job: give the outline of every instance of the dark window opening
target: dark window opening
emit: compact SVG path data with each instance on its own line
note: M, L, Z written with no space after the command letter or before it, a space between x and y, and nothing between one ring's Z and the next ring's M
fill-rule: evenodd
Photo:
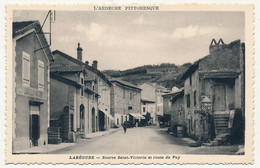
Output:
M73 132L74 131L73 128L74 123L73 122L73 114L70 114L70 131Z
M128 106L128 110L132 110L132 106Z
M186 103L188 109L190 106L190 94L187 94L186 97L186 101L187 105Z
M196 106L197 102L196 100L197 96L196 95L196 91L194 91L194 106Z

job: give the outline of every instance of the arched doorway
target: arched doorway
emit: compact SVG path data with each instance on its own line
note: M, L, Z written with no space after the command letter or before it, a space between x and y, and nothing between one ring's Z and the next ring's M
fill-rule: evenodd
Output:
M95 108L93 106L92 111L92 132L95 132Z
M83 104L81 104L80 107L80 131L83 132L84 131L85 119L85 109Z

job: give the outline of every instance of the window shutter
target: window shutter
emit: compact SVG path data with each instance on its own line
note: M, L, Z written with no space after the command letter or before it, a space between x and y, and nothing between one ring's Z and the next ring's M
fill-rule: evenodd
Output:
M38 60L38 89L39 89L43 90L44 88L44 63L42 61Z
M30 81L30 55L24 52L22 54L23 59L22 62L22 76L23 84L28 85L29 85Z

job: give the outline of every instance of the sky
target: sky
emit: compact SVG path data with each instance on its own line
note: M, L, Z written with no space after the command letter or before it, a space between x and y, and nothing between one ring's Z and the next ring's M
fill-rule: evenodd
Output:
M181 65L188 62L193 62L209 54L210 41L214 38L218 41L221 37L226 44L239 39L244 43L245 37L245 20L243 12L183 11L155 11L151 12L143 11L139 12L115 11L56 11L56 19L52 26L52 44L50 48L53 51L57 49L76 58L76 50L78 41L83 49L83 61L89 61L91 65L93 60L98 60L98 69L103 70L123 70L144 65L157 65L163 63L173 63L177 65ZM20 11L13 12L13 21L39 20L42 25L48 11ZM44 27L45 32L49 31L48 22Z

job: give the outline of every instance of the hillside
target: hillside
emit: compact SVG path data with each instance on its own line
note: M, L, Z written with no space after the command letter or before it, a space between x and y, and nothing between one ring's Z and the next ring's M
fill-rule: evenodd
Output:
M116 70L107 70L103 71L103 73L110 76L114 78L119 78L121 79L129 82L136 85L146 82L154 82L163 86L167 88L172 88L173 86L182 87L183 85L183 81L179 80L182 75L187 69L191 64L190 63L186 63L180 66L174 65L176 64L162 63L164 64L156 65L146 65L139 67L122 71Z

